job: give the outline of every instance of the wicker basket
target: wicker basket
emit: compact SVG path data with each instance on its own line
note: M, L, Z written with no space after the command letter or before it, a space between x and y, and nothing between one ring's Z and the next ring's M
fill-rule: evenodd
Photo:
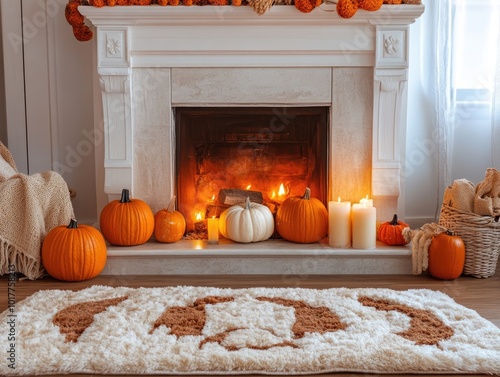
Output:
M465 245L465 258L464 275L470 275L479 278L487 278L494 275L500 252L500 222L498 217L486 216L481 216L470 212L462 211L444 204L442 205L439 224L455 232L456 235L461 237Z

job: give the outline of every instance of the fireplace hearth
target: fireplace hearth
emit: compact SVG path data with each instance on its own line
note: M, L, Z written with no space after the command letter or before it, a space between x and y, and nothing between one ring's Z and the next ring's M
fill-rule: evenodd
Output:
M307 162L294 166L298 170L313 166L312 171L323 171L311 182L322 201L342 199L357 202L367 195L373 198L379 220L391 219L395 212L404 220L404 184L400 163L405 157L405 142L409 36L410 26L424 11L424 5L385 5L377 12L360 11L350 20L338 18L333 5L324 4L309 14L302 14L292 6L275 6L261 17L248 7L167 7L153 6L103 7L80 6L80 11L96 28L97 53L96 70L101 88L102 106L96 101L97 114L102 113L104 122L97 116L96 127L106 136L99 154L104 156L102 165L96 167L100 192L106 193L98 208L118 197L123 188L129 188L133 197L144 199L155 212L166 206L173 195L191 196L191 192L182 193L184 186L182 174L178 177L177 170L181 159L177 147L186 148L177 137L183 132L199 132L176 127L177 118L202 113L210 108L222 111L249 109L255 113L265 109L311 109L320 111L327 129L314 143L324 144L326 151L302 148L300 137L285 149L290 160L306 155ZM333 250L324 242L311 245L295 245L279 239L251 245L228 243L208 245L201 240L185 241L172 245L150 243L136 249L110 248L106 273L235 273L286 273L296 271L303 273L412 273L409 248L386 248L379 245L375 251ZM233 154L227 145L222 149L214 148L221 137L241 146L239 152L254 157L264 152L265 147L249 148L246 138L258 138L255 127L248 134L243 122L230 129L213 121L206 131L209 141L186 147L193 153L189 169L197 173L219 170L223 167L199 156ZM241 180L220 184L205 192L195 183L191 191L210 199L222 189L247 189ZM267 197L272 196L272 185L284 183L291 192L303 190L304 181L293 185L289 176L273 180L257 190ZM275 133L277 145L287 143L286 134ZM265 161L257 159L255 166L265 171ZM184 209L189 218L193 210ZM212 175L207 185L216 181ZM294 132L300 134L298 125Z

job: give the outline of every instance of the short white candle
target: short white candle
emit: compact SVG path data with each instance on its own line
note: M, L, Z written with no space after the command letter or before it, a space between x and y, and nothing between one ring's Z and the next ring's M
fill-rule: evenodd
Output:
M208 235L208 243L211 244L218 244L219 242L219 219L214 217L210 218L209 217L207 221Z
M357 203L352 205L352 246L356 249L371 249L376 248L376 208L365 204Z
M342 203L339 197L338 201L330 201L328 206L329 210L329 245L332 247L341 248L350 247L351 243L351 203L347 201L343 202Z

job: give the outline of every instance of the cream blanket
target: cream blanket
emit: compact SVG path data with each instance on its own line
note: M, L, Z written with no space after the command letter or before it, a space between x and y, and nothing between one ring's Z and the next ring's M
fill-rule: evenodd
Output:
M44 271L41 261L41 245L46 234L55 226L67 224L74 215L67 184L59 173L51 171L30 175L26 175L18 172L12 156L6 147L0 141L0 276L14 270L23 274L28 278L33 280L43 276Z

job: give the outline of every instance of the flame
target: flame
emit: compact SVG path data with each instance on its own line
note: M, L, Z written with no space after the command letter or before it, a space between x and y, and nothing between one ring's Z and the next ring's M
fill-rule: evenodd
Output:
M279 188L278 195L281 196L286 195L286 191L284 186L283 183L281 183Z
M273 191L272 190L271 199L274 199L276 197L276 193L277 192Z
M341 203L341 199L342 198L338 197L338 203Z
M201 221L202 219L202 214L199 212L197 212L195 216L196 221Z
M215 202L215 196L214 194L210 200L212 203Z
M246 190L250 190L250 189L252 185L250 183L246 188Z

